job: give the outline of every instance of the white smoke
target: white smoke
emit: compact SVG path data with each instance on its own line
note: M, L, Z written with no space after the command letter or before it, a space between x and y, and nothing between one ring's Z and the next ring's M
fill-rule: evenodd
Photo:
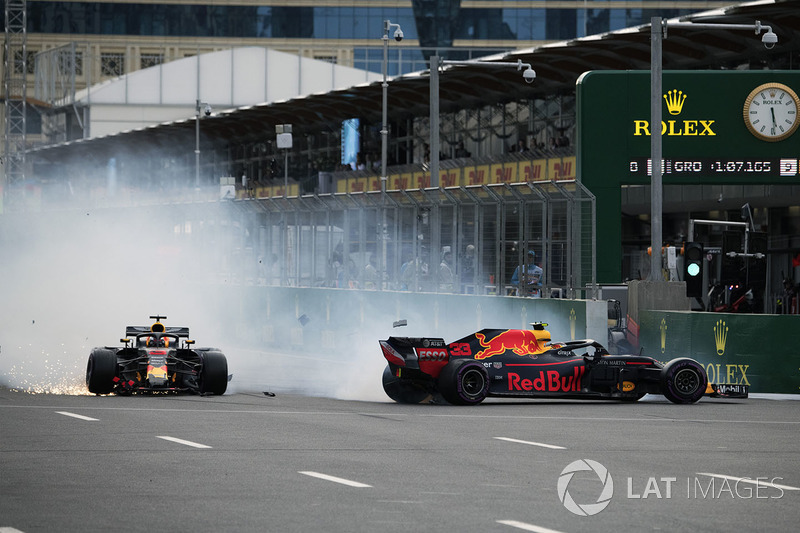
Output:
M380 292L331 289L306 290L302 307L298 303L298 289L272 288L252 284L245 261L256 261L242 252L243 228L223 224L214 204L185 208L175 205L118 209L66 210L0 215L0 364L0 386L42 393L86 394L85 371L90 350L96 346L119 346L127 325L150 325L149 315L166 315L165 325L189 327L197 346L219 347L228 359L231 392L288 392L345 399L389 401L382 389L381 374L386 364L377 342L391 335L441 337L449 343L483 328L521 328L531 321L549 321L554 340L568 340L569 322L566 318L555 324L552 316L534 316L534 302L521 302L523 312L510 310L508 315L480 311L480 300L467 297L442 297L442 307L409 293L393 296L392 305L380 307ZM330 301L341 302L351 297L362 302L359 309L325 313ZM408 319L408 327L392 328L393 320ZM298 335L307 337L300 343L290 342ZM306 324L298 320L302 314L310 318Z
M247 287L243 279L235 280L220 274L221 266L231 267L226 252L242 242L240 233L215 231L211 249L208 240L186 232L184 220L169 206L132 209L68 210L21 214L8 213L0 217L0 294L4 303L0 308L0 386L37 393L86 394L85 373L89 353L94 346L120 346L127 325L150 325L149 315L166 315L165 325L189 327L197 346L215 346L225 352L232 377L229 392L275 391L353 399L386 401L380 379L384 364L375 335L366 335L342 352L295 351L289 344L275 348L263 342L253 331L270 320L262 308L243 310L243 291L272 291L265 287ZM273 301L273 320L293 306L292 302ZM320 328L319 314L312 321L307 327ZM368 324L367 332L379 331L376 324ZM290 334L282 329L275 336ZM391 325L390 317L381 326Z

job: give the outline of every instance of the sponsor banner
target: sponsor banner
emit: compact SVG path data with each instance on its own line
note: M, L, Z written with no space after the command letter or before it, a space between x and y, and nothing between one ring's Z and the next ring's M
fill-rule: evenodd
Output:
M390 175L388 178L388 190L406 190L412 188L411 184L412 182L412 173L403 173L401 174Z
M570 157L516 161L486 165L452 168L439 171L439 184L444 187L544 181L576 179L576 157ZM430 172L419 171L388 175L387 190L404 190L426 188L430 187ZM341 178L337 180L336 189L337 193L376 191L381 191L380 176ZM260 197L271 197L267 195Z
M428 172L417 171L412 173L412 181L411 188L416 189L422 189L430 187L430 173Z
M368 178L368 191L381 191L381 181L380 176L373 176Z
M489 178L490 174L490 165L483 165L479 166L466 168L466 185L488 185L490 182Z
M366 192L368 183L368 178L356 178L347 180L347 192L350 193Z
M552 158L547 160L548 168L548 176L550 180L562 180L575 179L576 173L576 158L574 157Z
M444 187L448 187L459 186L463 185L461 182L461 169L448 169L446 170L440 170L439 175L439 182L440 186Z
M547 159L537 159L530 161L523 161L519 163L519 167L520 181L532 182L539 181L545 181L548 179L547 174Z
M705 367L710 383L749 386L752 393L800 393L800 353L797 349L797 317L789 315L766 315L719 313L695 313L659 311L640 311L639 343L645 354L665 362L678 357L692 357Z
M254 198L268 198L290 196L298 196L299 192L299 184L290 184L286 190L283 185L279 186L265 187L257 187L251 190ZM239 188L236 192L236 199L246 199L250 197L247 190Z
M518 166L518 162L509 162L507 163L491 165L491 183L510 183L517 182Z

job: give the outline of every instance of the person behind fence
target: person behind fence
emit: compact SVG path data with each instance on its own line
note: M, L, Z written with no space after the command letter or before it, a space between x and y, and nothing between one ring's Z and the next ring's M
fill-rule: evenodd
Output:
M442 249L442 259L439 268L439 276L440 290L445 291L452 291L454 286L453 282L452 261L452 254L450 246L444 246Z
M370 290L374 290L377 288L379 277L374 256L370 256L367 264L364 268L364 287Z
M461 259L461 293L474 293L475 275L475 246L471 244L467 245L464 253Z
M511 282L516 288L516 296L528 296L536 298L541 297L542 284L543 280L543 272L542 268L535 264L535 251L529 250L527 254L522 276L520 276L520 266L517 266L512 276Z

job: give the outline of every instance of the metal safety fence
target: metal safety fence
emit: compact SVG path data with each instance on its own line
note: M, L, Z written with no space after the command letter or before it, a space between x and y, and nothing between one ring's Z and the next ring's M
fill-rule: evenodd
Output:
M234 239L226 239L228 250L219 255L218 269L223 276L246 284L421 292L583 298L596 296L596 271L595 198L578 181L560 181L509 183L438 188L322 194L291 197L254 198L219 202L218 221L208 220L209 209L194 211L207 220L193 223L193 239L213 241L223 232L233 231ZM541 269L533 281L524 275L537 269Z

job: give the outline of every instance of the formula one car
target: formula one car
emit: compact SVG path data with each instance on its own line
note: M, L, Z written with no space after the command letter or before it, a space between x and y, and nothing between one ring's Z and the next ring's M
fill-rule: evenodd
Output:
M440 338L390 337L379 342L388 365L383 374L383 387L388 397L399 403L421 403L440 394L449 403L459 405L476 405L488 396L509 397L639 400L646 394L663 394L669 401L680 404L696 403L707 390L707 377L704 367L693 359L679 358L664 364L643 355L612 355L599 343L590 339L552 343L545 324L535 322L529 330L485 329L449 344Z
M226 356L215 348L193 348L194 341L189 339L189 327L165 327L161 322L167 316L150 316L156 322L150 326L127 326L126 338L120 339L125 347L96 347L91 351L87 365L86 382L89 392L99 395L113 393L118 394L184 392L203 394L221 395L225 393L228 381Z

